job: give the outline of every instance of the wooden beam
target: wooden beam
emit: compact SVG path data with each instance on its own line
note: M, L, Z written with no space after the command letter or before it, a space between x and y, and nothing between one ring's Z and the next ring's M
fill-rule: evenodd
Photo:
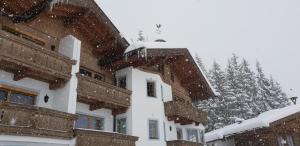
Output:
M96 103L90 104L89 109L91 111L92 111L104 108L105 107L105 103L103 102L99 102L101 103Z
M13 79L14 81L18 81L26 77L27 69L23 68L21 69L20 69L17 71L12 74L14 74Z
M49 89L51 90L55 90L60 88L64 86L66 82L66 81L59 79L57 79L49 83Z

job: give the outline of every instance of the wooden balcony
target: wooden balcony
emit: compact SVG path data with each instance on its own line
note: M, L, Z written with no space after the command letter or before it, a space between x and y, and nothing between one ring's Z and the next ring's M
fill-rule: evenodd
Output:
M10 72L14 74L14 80L17 81L24 78L24 77L28 77L47 82L50 84L50 89L55 89L59 88L64 85L65 82L68 81L71 75L72 64L76 63L75 62L57 52L51 50L31 42L23 38L14 35L5 31L0 30L0 70L4 70Z
M207 121L207 113L200 110L192 106L192 104L188 102L174 101L168 101L170 102L166 102L164 106L165 106L165 114L168 118L169 121L175 121L175 123L179 123L183 125L185 125L192 124L194 121L197 125L201 123L206 125Z
M70 139L74 136L73 130L73 126L76 116L71 114L61 112L44 108L32 106L24 105L19 105L7 103L0 103L0 134L8 135L25 136L42 137L51 138Z
M175 99L174 100L182 101L186 102L190 102L191 103L192 102L192 98L187 94L182 91L181 91L177 89L173 88L172 91L173 96Z
M98 131L85 130L81 129L76 129L75 132L77 139L76 146L97 146L101 145L106 146L135 146L135 142L139 139L137 137L121 134L104 132Z
M175 140L173 141L169 141L167 142L167 146L204 146L200 143L193 142L181 140Z
M131 91L112 85L108 83L78 74L77 76L79 81L78 82L78 86L77 90L78 96L78 100L81 102L86 103L90 105L90 111L103 108L113 109L113 114L118 114L126 112L127 108L130 106L131 96Z

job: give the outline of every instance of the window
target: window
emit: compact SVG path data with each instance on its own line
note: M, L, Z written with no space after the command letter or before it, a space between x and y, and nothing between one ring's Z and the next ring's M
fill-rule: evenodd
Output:
M174 82L175 78L174 73L172 72L170 73L171 79L171 81Z
M79 73L83 76L93 77L92 76L92 72L88 71L84 69L80 68Z
M104 81L104 76L100 74L97 74L97 72L94 76L95 79L97 80Z
M190 141L195 142L199 142L198 130L194 129L188 129L187 132L187 140Z
M6 101L7 95L7 91L0 89L0 102L2 102Z
M177 140L182 140L183 138L183 133L181 128L176 128L177 136Z
M126 80L126 76L124 77L120 77L118 80L118 86L122 88L126 89L127 84Z
M200 142L203 143L205 142L204 135L205 135L205 131L203 130L199 130L200 138Z
M79 113L79 116L76 122L75 126L76 128L91 129L100 130L104 130L104 118L92 117L94 116L80 115Z
M159 134L158 129L159 131L158 126L158 121L156 120L149 120L149 138L152 139L159 139Z
M288 135L288 136L281 137L283 136L281 136L277 138L278 144L278 146L294 146L294 142L292 136Z
M155 86L155 82L152 82L148 81L147 84L147 96L150 97L156 97Z
M118 133L127 134L127 119L125 118L119 118L121 119L117 119L117 131Z
M30 91L24 91L26 90L16 88L3 85L0 85L0 102L9 102L19 104L30 105L34 105L34 103L36 95L35 93L30 93Z

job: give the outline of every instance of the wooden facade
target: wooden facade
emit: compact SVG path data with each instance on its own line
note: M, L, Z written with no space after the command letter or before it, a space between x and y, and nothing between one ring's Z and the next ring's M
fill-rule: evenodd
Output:
M279 138L281 137L286 142L283 142L283 146L289 146L287 141L287 137L291 137L293 142L294 146L300 146L300 114L299 112L297 113L279 120L274 122L270 123L270 127L262 128L237 134L233 134L233 135L228 138L230 138L234 139L236 146L280 146L279 143Z
M193 142L181 140L175 140L173 141L169 141L167 142L167 146L204 146L200 143Z
M6 135L27 136L44 137L51 138L68 139L72 139L74 134L73 131L73 124L76 119L76 115L74 115L49 109L38 107L26 105L20 105L9 103L0 103L0 133Z
M139 139L137 137L121 134L114 133L110 133L98 131L91 131L79 129L78 128L75 132L77 138L77 142L76 146L97 146L101 145L106 146L135 146L135 142Z

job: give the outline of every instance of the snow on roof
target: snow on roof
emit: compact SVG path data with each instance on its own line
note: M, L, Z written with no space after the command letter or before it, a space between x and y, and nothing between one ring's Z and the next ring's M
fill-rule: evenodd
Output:
M133 51L137 49L143 48L152 49L180 49L187 48L187 47L180 44L175 44L167 42L136 42L132 43L126 50L125 53L127 53Z
M219 139L223 139L224 137L232 135L236 133L239 133L251 130L265 127L269 127L271 123L284 118L288 116L292 115L298 112L300 112L300 106L294 105L290 106L284 108L276 109L265 112L254 118L246 120L239 124L237 123L230 125L224 127L207 133L206 132L205 137L207 142L214 141Z

